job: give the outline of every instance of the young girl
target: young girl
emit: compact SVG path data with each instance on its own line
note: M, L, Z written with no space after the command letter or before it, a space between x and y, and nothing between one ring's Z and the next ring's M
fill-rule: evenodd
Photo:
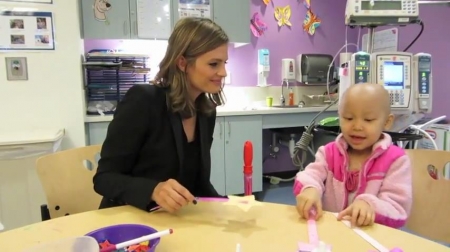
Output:
M390 127L394 118L390 111L390 98L389 94L382 85L372 84L359 84L351 87L344 94L339 106L339 119L342 132L335 141L319 148L316 154L315 161L307 166L304 171L298 172L294 186L294 192L296 196L298 213L304 218L309 218L314 207L317 213L316 218L320 217L323 211L338 212L338 220L347 219L355 226L362 226L371 225L375 222L395 228L402 227L405 223L410 211L412 203L412 179L410 161L404 150L392 144L391 136L382 132Z

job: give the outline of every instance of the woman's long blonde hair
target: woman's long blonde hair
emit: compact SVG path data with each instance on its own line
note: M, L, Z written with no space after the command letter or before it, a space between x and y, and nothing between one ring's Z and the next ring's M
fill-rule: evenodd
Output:
M186 74L177 65L178 59L183 56L186 60L188 65L192 65L198 57L229 42L229 38L222 28L211 20L206 18L185 17L181 19L177 22L169 39L166 53L159 65L160 69L155 78L154 84L163 87L168 88L168 94L167 96L168 106L171 111L180 113L185 119L194 116L198 111L207 114L209 114L214 111L215 107L224 104L224 98L222 88L218 94L201 94L195 101L189 100L188 87L188 80Z

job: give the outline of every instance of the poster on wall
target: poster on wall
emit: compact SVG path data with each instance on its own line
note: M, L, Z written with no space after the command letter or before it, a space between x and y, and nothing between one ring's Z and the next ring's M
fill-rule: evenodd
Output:
M27 12L7 11L5 12L0 12L0 50L55 50L53 24L53 17L51 12Z
M211 18L210 1L211 0L179 0L179 13L180 17L200 17Z
M35 3L52 4L54 0L0 0L0 2L18 2Z

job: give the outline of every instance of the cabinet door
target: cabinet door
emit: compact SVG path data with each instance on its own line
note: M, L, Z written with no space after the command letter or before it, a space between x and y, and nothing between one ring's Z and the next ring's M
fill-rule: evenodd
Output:
M213 138L213 143L211 149L211 171L210 180L212 184L217 191L221 195L226 195L225 176L225 149L224 122L224 118L219 117L216 119L216 123Z
M245 141L251 141L253 145L253 192L262 191L262 144L263 140L262 133L262 116L231 116L225 118L225 169L226 187L227 195L238 194L244 193L243 167L244 163L243 158L243 149Z
M172 0L171 3L171 13L172 29L176 23L180 18L179 11L179 0Z
M238 43L250 43L250 34L251 32L249 27L250 23L250 0L213 0L213 8L214 18L215 22L221 26L229 36L231 42Z
M110 0L106 1L86 0L81 0L81 9L83 26L83 30L82 34L84 39L130 39L131 28L130 19L130 0Z
M92 145L103 144L103 143L106 138L109 122L101 122L97 123L87 123L88 138L87 141L88 145Z
M167 40L171 34L172 28L172 23L171 10L172 0L131 0L130 4L131 34L131 39L154 39Z

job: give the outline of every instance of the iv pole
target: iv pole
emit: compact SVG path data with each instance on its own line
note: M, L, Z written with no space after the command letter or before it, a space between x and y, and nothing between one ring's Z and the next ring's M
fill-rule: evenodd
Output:
M371 54L373 50L373 47L374 41L373 41L375 29L377 27L371 26L368 27L367 40L367 53Z

